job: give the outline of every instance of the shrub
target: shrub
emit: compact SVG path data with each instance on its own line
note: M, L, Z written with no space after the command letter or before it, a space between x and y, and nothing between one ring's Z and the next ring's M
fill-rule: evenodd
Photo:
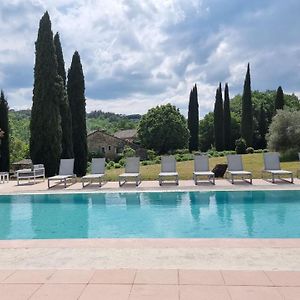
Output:
M246 152L246 143L244 139L242 138L240 138L236 140L235 143L236 147L235 149L237 154L245 154Z
M92 160L92 158L102 158L104 157L104 153L100 151L90 151L92 152L88 152L88 161L91 162Z
M255 152L253 153L263 153L263 149L257 149L253 151Z
M173 153L176 154L189 154L189 149L178 149Z
M294 161L299 159L298 156L297 150L296 152L295 149L291 149L286 151L280 155L280 160L283 162L287 162Z
M263 149L262 152L265 153L269 152L269 150L267 149Z
M135 155L135 150L130 147L126 145L124 148L123 153L123 157L134 157Z
M114 163L114 168L116 168L117 169L123 167L119 164L121 163Z
M292 158L295 155L300 151L300 111L278 110L277 113L273 119L271 124L269 128L269 132L267 136L267 142L268 148L273 151L277 151L284 155L284 156Z
M147 156L149 160L154 160L156 156L156 152L153 150L147 150Z
M110 161L106 164L106 168L109 169L114 168L114 163L115 165L114 161Z
M253 147L249 147L246 149L246 153L249 154L253 154L254 152L254 148Z

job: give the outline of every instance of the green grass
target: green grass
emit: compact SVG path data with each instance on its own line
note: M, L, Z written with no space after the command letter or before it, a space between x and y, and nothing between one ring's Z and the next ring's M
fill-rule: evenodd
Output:
M253 175L253 178L261 178L261 171L263 168L263 156L260 152L256 154L247 154L243 155L244 170L252 171ZM177 162L177 170L179 174L179 178L184 180L188 179L192 179L193 168L194 168L192 160L190 161ZM143 180L157 180L160 169L160 164L141 166L141 174ZM300 164L298 160L294 162L281 162L281 168L284 169L289 170L294 172L294 175L296 175L297 170L300 169ZM124 167L119 169L114 169L106 170L107 180L112 181L118 180L118 175L124 172ZM218 163L226 163L226 157L214 157L209 159L210 170Z

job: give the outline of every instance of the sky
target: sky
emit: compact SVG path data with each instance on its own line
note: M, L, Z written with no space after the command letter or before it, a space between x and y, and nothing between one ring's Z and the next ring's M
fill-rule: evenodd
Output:
M45 11L49 11L53 33L59 32L67 71L75 50L79 50L85 76L87 111L100 110L124 114L144 113L150 108L160 104L173 103L186 116L190 90L197 83L200 112L201 117L213 109L215 92L219 82L228 83L231 97L242 92L247 63L250 62L252 90L275 90L280 84L286 93L294 93L300 97L300 0L294 0L168 0L46 0L0 0L0 86L7 96L10 108L17 109L32 108L33 71L35 58L35 43L37 36L39 21Z

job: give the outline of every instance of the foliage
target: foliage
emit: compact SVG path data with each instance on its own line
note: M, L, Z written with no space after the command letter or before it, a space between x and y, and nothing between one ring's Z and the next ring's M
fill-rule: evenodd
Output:
M191 152L199 149L199 107L198 103L197 86L195 85L190 93L190 96L188 110L188 128L190 133L189 144L189 151Z
M224 150L224 134L223 113L223 105L222 92L221 83L220 83L218 88L216 91L215 103L214 108L214 128L215 146L217 151L221 151Z
M129 157L134 157L135 155L135 150L130 147L126 145L124 148L123 153L122 152L124 158Z
M50 19L47 11L40 21L38 35L36 43L36 52L34 72L34 77L33 100L30 128L31 133L30 140L30 155L34 164L42 163L45 167L46 176L51 176L57 173L58 169L61 152L61 121L59 111L59 105L62 100L61 98L63 86L59 85L57 70L57 63Z
M230 105L229 90L227 82L225 85L224 96L224 112L223 116L224 128L224 148L225 150L229 150L232 149L231 132L231 118Z
M249 147L246 149L246 153L249 154L253 154L254 152L254 148L253 147Z
M261 103L259 118L258 125L259 138L260 136L259 142L254 143L260 148L265 148L266 146L266 138L265 138L267 131L267 122L266 118L267 118L265 109L264 108L263 103Z
M281 109L281 111L284 107L284 94L281 86L279 86L277 90L275 101L275 111Z
M10 150L11 148L10 155L10 159L11 163L13 163L21 160L25 158L29 158L30 156L29 149L29 145L25 143L16 137L11 137L10 140Z
M238 138L240 139L237 139L235 143L236 147L235 150L237 154L245 154L246 152L246 141L242 138Z
M154 160L156 156L156 152L152 150L147 150L147 156L150 161Z
M103 158L104 156L103 152L99 150L100 151L94 151L88 152L88 162L91 162L92 160L92 158Z
M243 94L242 99L242 104L241 125L241 137L245 139L247 147L248 146L252 146L253 142L253 117L252 106L251 89L250 68L250 66L248 62L246 77L245 75L245 77Z
M201 151L205 152L212 148L214 144L214 115L211 111L209 113L205 115L203 119L200 120L199 127L199 147Z
M63 86L63 89L61 89L59 97L61 101L59 106L61 119L62 137L62 149L61 158L73 158L74 156L73 152L72 129L72 120L70 108L68 98L66 91L66 75L65 66L62 49L60 39L58 33L55 33L54 40L55 50L57 61L57 71L59 76L58 81L60 86Z
M4 133L4 135L0 140L0 171L3 172L7 172L9 171L10 159L10 149L9 145L10 137L10 133L8 117L8 104L3 91L1 89L0 102L0 125L1 131L5 132Z
M74 158L75 158L74 167L74 173L78 176L83 176L86 174L87 162L87 141L86 118L86 112L85 107L86 103L85 96L85 87L84 76L79 54L76 50L74 54L73 54L71 66L68 72L68 83L67 85L68 97L70 105L72 118L72 130Z
M293 153L296 155L300 150L300 111L278 110L276 116L274 117L269 129L269 132L267 136L268 148L271 150L277 151L284 155L286 153L291 157L293 157Z
M186 147L188 142L189 136L189 132L187 126L186 121L183 115L181 115L178 109L170 104L158 106L149 110L141 119L138 129L138 134L142 144L145 148L154 150L161 154L167 153L169 151L173 151L177 149Z

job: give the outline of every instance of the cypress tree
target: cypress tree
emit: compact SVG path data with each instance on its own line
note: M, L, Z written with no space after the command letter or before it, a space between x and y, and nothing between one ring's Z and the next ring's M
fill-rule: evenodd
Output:
M253 119L252 104L251 87L250 70L250 66L248 62L246 77L245 75L245 77L243 94L242 99L242 106L241 127L241 137L245 140L248 147L252 146L253 136Z
M73 152L72 129L72 120L70 107L66 90L66 75L65 66L62 49L59 35L57 32L54 37L54 42L56 54L57 62L57 69L58 75L62 78L58 80L58 84L64 87L59 98L63 100L60 103L60 114L61 118L62 136L62 149L61 158L73 158Z
M229 92L228 85L226 82L225 86L224 95L224 149L226 150L230 150L232 145L231 144L231 118L230 105Z
M74 173L78 176L83 176L86 174L87 162L87 133L86 126L85 91L85 87L84 76L80 59L79 53L75 50L72 60L71 66L68 72L68 83L67 85L68 97L70 105L72 118L72 130L74 158L75 158Z
M260 108L259 122L259 126L260 142L260 148L264 149L266 146L266 138L265 138L267 131L266 113L262 102Z
M47 11L40 20L38 35L37 40L35 44L36 50L34 73L33 101L31 113L30 132L30 153L32 161L36 164L40 163L45 165L46 176L51 176L57 174L61 152L61 120L59 110L59 106L62 100L60 97L63 86L59 84L57 69L57 61L56 57L50 18Z
M4 134L0 141L0 171L3 172L9 172L10 157L9 146L9 130L8 109L8 104L3 91L1 89L0 102L0 127Z
M217 151L223 151L224 149L224 140L223 113L223 105L222 92L221 83L220 83L218 88L216 91L216 96L214 110L214 126L215 142L215 146Z
M277 90L275 101L275 112L276 114L276 110L283 109L284 107L284 96L283 91L281 86L279 86Z
M198 101L197 88L196 83L190 93L189 105L188 112L188 128L190 132L189 145L189 150L190 152L195 151L197 151L199 146L199 108Z

